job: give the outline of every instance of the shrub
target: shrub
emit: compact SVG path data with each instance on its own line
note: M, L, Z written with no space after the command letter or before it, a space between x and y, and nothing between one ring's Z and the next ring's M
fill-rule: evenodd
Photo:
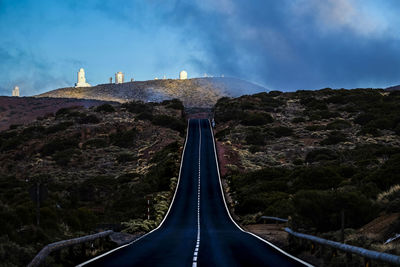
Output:
M354 123L361 125L365 125L376 118L373 114L366 113L362 113L364 114L361 114L354 119Z
M339 119L332 122L327 125L326 129L331 130L341 130L346 129L351 127L351 123L347 121Z
M153 119L153 114L151 112L145 111L140 113L135 117L135 118L139 120L145 120L152 121Z
M7 151L15 149L21 144L22 144L22 139L17 136L3 140L2 142L0 138L0 145L1 143L0 150L3 151Z
M308 168L299 168L295 170L291 173L291 179L293 182L293 190L310 189L329 189L338 187L340 183L344 180L338 173L336 169L331 167L310 167Z
M146 112L144 111L152 112L153 108L151 105L138 101L134 101L130 102L122 104L122 107L126 109L129 112L133 113L137 113Z
M110 137L111 143L117 146L127 148L133 147L136 141L137 133L137 131L134 127L133 129L126 131L120 131L114 134L111 134Z
M167 127L177 131L183 134L185 131L186 126L184 122L180 120L170 116L166 115L157 115L153 116L152 122L155 126L156 125Z
M136 158L133 154L127 153L122 153L118 155L117 158L116 158L119 163L124 163L134 161L137 157Z
M305 129L309 131L318 131L325 130L325 126L323 125L308 125L310 126L306 126Z
M166 106L168 108L170 108L180 110L184 110L184 106L182 102L178 99L174 99L170 100L165 100L160 104Z
M246 113L245 112L244 117L241 121L241 124L248 126L254 126L265 125L265 124L273 122L273 120L272 116L266 113Z
M226 128L224 129L219 131L215 134L215 138L219 139L217 140L223 140L229 133L230 135L230 130L231 132L230 128Z
M107 140L102 138L94 138L87 141L83 144L83 148L93 147L96 148L106 147L108 144Z
M34 138L40 138L44 135L45 131L45 128L42 126L31 126L26 128L21 132L20 137L20 138L24 140L28 140Z
M97 116L90 114L92 115L86 115L82 117L78 120L78 123L82 124L99 123L101 121Z
M97 107L96 107L95 111L98 112L103 112L108 113L115 112L115 108L112 105L108 104L103 104L101 105Z
M265 145L265 136L261 131L260 129L256 128L251 128L246 131L246 135L245 140L248 145L262 146Z
M376 128L375 127L371 127L367 125L368 126L363 126L359 132L358 131L358 135L371 135L375 137L381 136L382 135L380 131Z
M305 118L301 117L297 117L293 119L292 122L293 123L302 123L306 121Z
M48 134L50 134L66 130L67 129L74 124L72 121L65 121L49 127L47 128L46 128L45 132Z
M316 149L311 151L307 153L305 161L311 163L321 161L330 160L334 160L338 158L338 155L332 150L324 148L320 149Z
M65 139L61 138L57 138L48 143L44 145L41 151L41 153L45 156L51 155L55 153L56 151L60 151L72 148L77 148L78 144L78 140L77 140L73 138Z
M400 184L400 172L398 171L400 168L400 154L397 154L393 156L383 164L381 168L375 172L370 174L369 180L373 181L381 190L386 190L390 188L392 186L396 184Z
M376 208L370 208L373 206L372 202L359 192L317 191L319 190L308 190L306 191L300 191L295 194L293 202L296 213L295 220L304 224L303 226L310 227L315 227L319 231L330 231L340 229L340 220L341 212L343 209L345 216L345 227L357 228L365 224L377 215L378 211Z
M73 148L55 152L52 157L56 162L58 165L62 166L66 166L70 162L74 155L79 155L81 154L80 150Z
M22 126L22 124L11 124L9 127L10 130L14 130Z
M275 137L280 138L278 137L292 136L293 134L293 130L290 128L282 126L277 127L273 128L272 129L273 134L274 132Z
M323 145L333 145L337 144L341 142L347 141L347 138L345 134L339 131L334 131L330 133L329 133L327 138L321 141L320 144Z

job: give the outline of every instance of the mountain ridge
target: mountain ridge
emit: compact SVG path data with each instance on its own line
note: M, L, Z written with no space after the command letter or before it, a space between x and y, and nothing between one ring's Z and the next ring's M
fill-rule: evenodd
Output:
M139 100L145 102L158 102L175 98L179 99L184 103L185 107L211 107L216 103L219 98L227 96L230 97L237 97L244 94L249 94L267 91L264 87L256 84L235 78L213 77L215 78L196 78L184 80L167 79L163 80L136 81L119 84L101 84L94 86L77 88L73 87L61 88L37 95L34 97L43 97L89 99L107 101L114 101L122 103L134 100Z

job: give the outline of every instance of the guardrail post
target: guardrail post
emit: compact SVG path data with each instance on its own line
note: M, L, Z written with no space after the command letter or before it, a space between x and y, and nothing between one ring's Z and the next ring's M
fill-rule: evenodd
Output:
M311 243L311 254L314 254L316 250L316 246L312 241Z
M371 259L365 258L364 259L364 266L367 267L372 267L372 263Z

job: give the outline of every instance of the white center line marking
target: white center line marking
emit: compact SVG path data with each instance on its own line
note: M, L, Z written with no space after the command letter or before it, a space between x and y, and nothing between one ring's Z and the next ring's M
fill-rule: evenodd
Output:
M197 267L197 262L198 254L200 243L200 191L201 173L200 169L201 165L201 140L201 129L200 120L198 121L199 127L199 152L198 159L199 157L198 168L198 183L197 210L197 238L196 245L193 256L193 262L192 267Z

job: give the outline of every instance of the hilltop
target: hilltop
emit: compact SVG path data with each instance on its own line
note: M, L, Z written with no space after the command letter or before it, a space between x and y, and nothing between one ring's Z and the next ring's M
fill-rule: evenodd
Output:
M83 88L63 88L51 91L39 95L36 97L70 98L85 99L90 99L106 101L113 101L122 103L133 100L139 100L145 102L158 102L170 99L179 99L183 102L184 106L189 108L196 107L210 108L216 103L219 98L226 96L233 97L237 97L244 94L254 93L266 91L266 89L258 85L249 82L234 78L224 78L197 78L185 80L178 80L174 79L141 81L128 82L120 84L101 84L96 86Z

